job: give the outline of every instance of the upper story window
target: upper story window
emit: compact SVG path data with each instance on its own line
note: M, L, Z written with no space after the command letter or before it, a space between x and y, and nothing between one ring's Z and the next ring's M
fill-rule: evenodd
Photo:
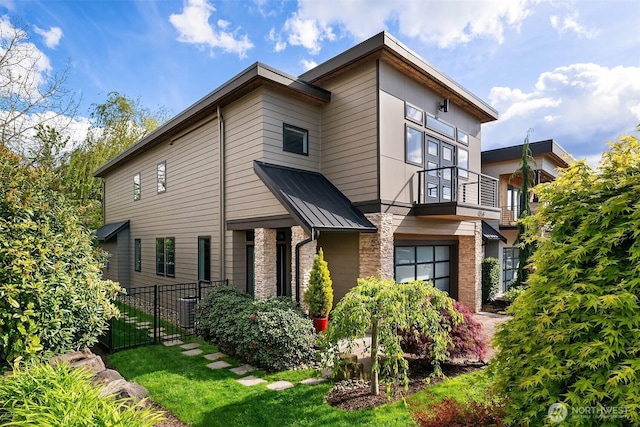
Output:
M160 193L164 193L166 190L166 162L162 162L158 164L157 165L157 192Z
M434 117L427 115L426 122L426 126L431 129L442 134L451 138L451 139L455 139L455 127L452 126Z
M283 124L283 151L303 155L308 155L308 130L287 124Z
M140 200L141 196L141 175L142 174L138 173L134 175L133 180L133 200L135 201Z
M469 143L469 135L466 133L458 129L457 132L457 141L465 145L468 145Z
M409 104L405 103L405 118L412 121L422 125L423 123L424 125L424 115L422 110L415 107Z
M466 150L458 147L457 152L458 156L457 163L460 169L459 172L459 176L465 178L469 177L468 171L469 167L469 152Z

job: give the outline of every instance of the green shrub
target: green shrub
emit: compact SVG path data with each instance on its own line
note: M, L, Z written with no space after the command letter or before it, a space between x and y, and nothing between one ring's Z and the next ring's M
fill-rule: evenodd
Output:
M483 259L482 264L482 301L485 303L494 300L499 288L501 271L499 259L494 257L488 257Z
M526 287L524 286L511 286L503 295L504 297L508 302L513 303L516 299L518 297L525 291Z
M321 248L315 257L310 274L309 285L303 296L303 300L307 306L311 317L318 318L323 318L328 316L333 304L333 296L332 281L330 277L330 273L328 268L328 264L324 259L323 252Z
M509 310L514 318L503 324L495 338L500 351L491 364L499 391L510 398L506 408L509 422L520 425L544 425L551 405L560 403L569 412L564 425L600 426L605 425L640 425L640 281L640 228L640 146L636 137L624 137L620 142L611 143L609 151L605 152L598 171L594 171L583 162L574 162L552 182L535 188L540 200L540 209L536 215L527 218L532 231L525 238L539 241L531 260L533 266L526 290L514 301Z
M151 427L162 419L161 414L148 408L142 409L130 404L130 400L118 399L111 397L99 397L100 390L91 383L92 375L83 369L72 369L62 363L55 368L47 364L39 364L28 369L17 369L12 376L0 379L0 425L44 427L67 426L144 427Z
M92 345L108 326L108 320L119 313L111 301L120 289L117 283L102 280L102 257L94 247L90 233L83 228L76 214L77 209L57 189L59 184L51 172L22 165L17 157L0 146L0 367L23 361L43 359L54 353L62 353Z
M247 310L253 300L251 297L238 291L231 286L223 285L212 288L204 299L199 303L195 312L195 333L207 341L212 342L219 347L221 351L231 354L235 353L236 346L242 336L243 331L239 327L238 321L240 312Z
M213 343L227 354L234 355L246 362L270 371L277 371L293 368L311 362L315 356L314 349L315 337L311 320L306 317L292 300L284 297L255 300L230 286L222 286L212 289L196 310L195 322L196 333L204 339Z
M311 320L302 314L298 308L292 307L278 299L266 299L253 303L251 309L242 311L243 316L238 320L239 328L244 332L236 347L236 354L248 363L265 369L269 371L280 371L294 368L311 362L315 357L315 352L313 348L316 338Z

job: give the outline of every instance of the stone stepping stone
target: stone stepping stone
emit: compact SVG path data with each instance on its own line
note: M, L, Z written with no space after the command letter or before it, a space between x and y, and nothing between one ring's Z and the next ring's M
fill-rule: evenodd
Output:
M301 384L310 385L316 385L324 382L328 379L324 378L310 378L300 381Z
M205 365L210 369L215 369L213 370L227 368L231 366L233 366L227 362L223 361L218 361Z
M241 378L236 381L245 386L253 386L261 383L265 383L267 381L263 379L253 376L246 376L248 377Z
M198 343L189 343L187 344L181 345L180 347L185 350L189 350L194 349L200 347L200 344Z
M163 338L171 340L176 339L182 336L181 334L174 334L170 335L167 335ZM181 343L182 345L182 342Z
M269 390L279 391L294 387L295 386L291 383L287 381L277 381L266 386Z
M160 332L156 335L161 338L166 338L166 334L162 332ZM149 337L153 337L155 336L154 332L150 332L148 335Z
M163 332L165 328L164 327L160 327L155 329L156 330L159 332ZM149 331L152 332L155 330L153 328L149 328Z
M215 352L217 353L209 354L205 355L204 358L211 361L214 361L227 356L226 354L219 352Z
M256 368L248 364L245 364L238 367L230 369L231 372L233 372L238 375L244 375L248 373L256 370Z
M182 352L183 355L190 356L195 356L201 354L203 351L200 349L195 348L197 349L192 349L185 351Z
M169 340L167 341L163 341L163 345L168 347L182 344L184 343L180 340Z
M139 322L138 321L137 326L143 326L147 327L151 326L151 322Z

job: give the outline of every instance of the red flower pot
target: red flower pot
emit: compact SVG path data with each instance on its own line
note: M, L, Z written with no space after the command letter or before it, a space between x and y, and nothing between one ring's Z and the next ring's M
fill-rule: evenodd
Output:
M313 318L313 322L316 333L319 333L325 331L328 325L328 317L325 317L321 318Z

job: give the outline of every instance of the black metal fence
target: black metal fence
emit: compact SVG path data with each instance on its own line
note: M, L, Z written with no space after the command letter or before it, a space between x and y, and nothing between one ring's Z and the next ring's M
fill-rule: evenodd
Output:
M120 311L120 317L116 319L111 319L108 331L99 338L99 343L109 352L145 345L160 343L165 341L178 340L194 335L194 310L198 302L203 299L211 288L224 284L229 284L227 279L217 281L203 281L181 284L157 285L131 288L125 293L119 295L115 302Z

